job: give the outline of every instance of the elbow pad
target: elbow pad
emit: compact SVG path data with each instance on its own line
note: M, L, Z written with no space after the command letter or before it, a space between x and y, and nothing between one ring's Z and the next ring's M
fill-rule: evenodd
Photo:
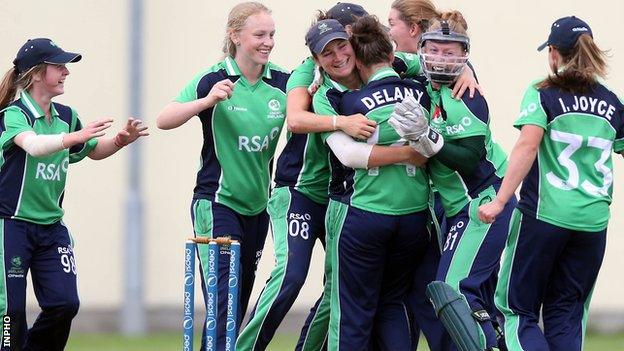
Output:
M368 161L374 145L356 141L343 132L333 132L327 139L327 143L333 152L342 164L348 167L353 168L366 169L368 165Z
M63 141L63 137L65 133L49 135L38 135L34 133L29 133L23 140L22 147L28 154L34 157L39 157L49 155L64 149Z

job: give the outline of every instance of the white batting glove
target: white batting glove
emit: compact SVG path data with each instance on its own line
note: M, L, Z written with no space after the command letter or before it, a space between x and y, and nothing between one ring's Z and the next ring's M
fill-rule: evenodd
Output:
M432 157L439 152L442 148L444 144L444 140L442 136L431 128L428 128L427 132L423 134L416 140L410 140L409 145L419 153L424 156L428 158Z
M407 96L402 102L395 104L393 113L392 113L388 122L403 139L410 140L415 140L425 133L429 127L428 122L421 105L416 100L413 96Z
M402 115L408 111L418 115L423 113L422 107L416 99L414 95L409 95L403 99L400 103L395 104L394 110L397 114Z

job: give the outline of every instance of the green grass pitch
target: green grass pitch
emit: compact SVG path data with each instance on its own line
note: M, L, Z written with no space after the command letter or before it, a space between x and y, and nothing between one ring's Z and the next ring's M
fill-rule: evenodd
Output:
M145 337L135 338L129 338L114 334L71 334L66 350L71 351L143 351L147 350L154 351L168 351L181 350L181 333L163 333L159 334L151 334ZM584 351L605 351L624 350L624 334L611 334L607 335L593 334L588 334ZM297 339L297 335L291 334L283 335L277 335L267 350L274 351L289 351L293 350ZM429 351L423 339L418 351ZM195 345L195 350L199 350L199 341L197 337Z

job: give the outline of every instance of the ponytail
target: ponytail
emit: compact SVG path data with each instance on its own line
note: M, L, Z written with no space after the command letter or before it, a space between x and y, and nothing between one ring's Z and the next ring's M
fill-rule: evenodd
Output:
M18 75L16 67L11 67L5 74L0 83L0 110L6 108L14 99L17 92L17 84Z
M605 78L607 71L606 56L607 52L600 50L593 40L591 36L586 33L580 36L572 49L568 51L558 50L562 57L563 61L563 69L550 75L544 80L538 84L538 88L555 87L567 92L578 93L582 93L586 92L597 83L597 77Z
M36 74L44 75L48 64L42 63L29 69L22 73L18 73L17 68L13 67L8 71L5 74L0 85L0 109L4 109L15 99L18 92L22 90L27 90L32 86L33 78Z

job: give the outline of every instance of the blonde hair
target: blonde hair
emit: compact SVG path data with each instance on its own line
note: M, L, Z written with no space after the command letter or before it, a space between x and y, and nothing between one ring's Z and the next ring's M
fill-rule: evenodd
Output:
M6 72L0 83L0 109L6 108L15 98L19 91L28 89L32 86L33 77L38 74L45 74L47 64L42 63L33 67L22 73L18 73L17 67L13 67Z
M607 71L606 56L608 51L602 51L595 43L591 36L587 34L581 34L573 48L567 51L556 48L562 56L564 66L562 70L554 73L538 84L539 88L555 87L567 92L578 93L586 92L590 87L597 83L597 77L606 78Z
M433 19L440 18L442 14L436 9L434 4L429 0L396 0L392 3L391 7L399 12L400 19L410 25L417 25L421 32L425 32L429 27Z
M222 51L227 56L235 57L236 53L236 46L231 37L232 34L240 31L249 17L255 14L264 12L271 15L271 10L263 4L256 2L245 2L235 5L228 15L228 19L226 29L226 34L224 39Z
M451 31L459 34L467 35L468 24L462 14L458 11L449 11L441 14L439 18L433 20L429 28L432 31L441 29L441 22L445 20L448 24Z

